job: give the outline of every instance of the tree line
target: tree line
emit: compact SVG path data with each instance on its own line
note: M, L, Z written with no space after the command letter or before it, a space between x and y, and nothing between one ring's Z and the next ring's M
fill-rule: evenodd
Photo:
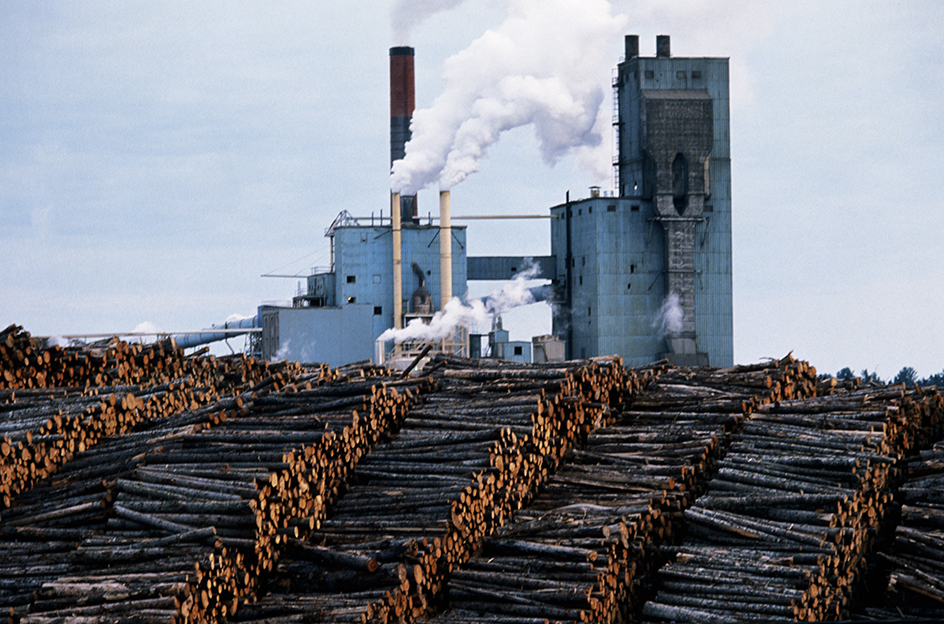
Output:
M886 381L880 378L877 373L862 369L858 375L849 367L843 368L836 373L835 377L840 381L861 378L863 383L883 385L888 384L896 385L904 383L909 387L913 387L917 384L922 387L932 385L944 389L944 371L920 379L917 372L913 367L904 366L893 379ZM820 378L827 378L831 375L821 375Z

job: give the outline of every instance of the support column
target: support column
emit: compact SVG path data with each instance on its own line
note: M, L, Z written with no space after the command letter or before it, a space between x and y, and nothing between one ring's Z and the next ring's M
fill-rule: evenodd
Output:
M452 246L450 196L450 190L440 190L440 262L441 310L451 300L453 291L452 284Z
M391 196L391 209L393 256L393 283L394 329L400 329L403 325L402 264L400 193L394 192Z

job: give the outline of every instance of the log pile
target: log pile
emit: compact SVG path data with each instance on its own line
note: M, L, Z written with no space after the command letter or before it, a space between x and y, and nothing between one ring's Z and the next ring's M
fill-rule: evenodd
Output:
M944 442L939 441L931 449L925 450L903 462L906 479L894 495L900 507L900 523L896 526L891 547L877 555L883 565L886 588L877 594L881 597L881 607L868 608L864 610L870 618L893 619L902 615L937 620L944 618Z
M706 477L723 452L733 430L741 425L748 409L767 400L775 383L806 376L806 366L789 361L722 370L679 369L660 364L635 371L646 389L629 400L617 423L592 431L582 448L570 450L558 472L549 478L535 501L517 514L516 520L485 540L483 551L448 579L449 609L436 618L437 622L459 624L467 622L548 619L554 621L611 622L632 620L646 596L647 579L662 562L660 551L673 542L679 528L677 518L705 487ZM809 378L801 386L808 392Z
M745 415L753 411L757 406L786 400L801 399L816 396L817 380L815 367L788 354L785 358L749 365L742 365L726 368L696 368L672 367L659 363L636 370L652 374L652 382L646 385L646 392L636 397L632 407L637 410L656 412L680 411L687 412L697 411L703 414L714 412L734 415L734 421L725 421L731 427Z
M188 374L171 380L146 371L160 359L149 356L139 383L117 385L109 372L97 388L87 375L81 387L0 389L0 466L17 465L4 509L0 508L0 611L16 622L301 622L306 621L411 622L431 616L445 623L577 621L679 620L700 621L823 619L845 616L888 508L899 462L940 438L942 403L935 391L907 392L903 387L850 389L817 381L814 369L792 358L726 369L674 368L663 363L627 372L615 358L535 366L434 357L420 377L397 378L366 362L336 370L263 367L237 359L233 369L222 359L182 358ZM902 533L922 547L943 540L934 503L927 498L904 503ZM921 555L902 546L883 555L892 569L892 590L903 593L937 585L915 571ZM920 486L937 483L941 457L930 451L905 462ZM169 402L144 417L155 396ZM67 434L57 418L85 435Z
M10 578L5 582L17 591L7 598L22 622L47 622L66 614L80 622L87 617L134 613L141 621L218 621L235 610L240 599L252 596L261 575L271 570L286 540L305 536L320 525L326 504L341 487L352 466L381 438L400 424L410 399L427 381L350 377L327 382L319 369L276 394L262 388L204 409L166 419L145 431L109 438L66 465L53 481L45 482L3 514L0 526L15 543L39 521L70 532L69 565L43 571L29 587ZM156 573L155 583L160 589L113 591L143 574ZM50 513L46 497L69 499ZM70 489L89 487L84 500L69 496ZM37 595L26 603L29 613L21 613L30 588Z
M159 345L138 359L130 355L125 367L124 379L144 379L145 383L89 387L89 379L71 378L81 386L0 391L0 509L8 507L16 496L55 472L75 455L95 445L104 437L128 432L144 423L207 404L223 396L236 394L257 383L277 387L279 383L286 383L297 374L296 365L286 364L268 365L240 355L223 358L184 358L179 350L168 351ZM140 345L127 346L128 351L118 343L114 353L133 353ZM156 358L154 350L165 355Z
M940 419L941 397L906 394L903 386L761 405L734 437L728 452L720 462L706 492L684 514L688 534L673 563L659 571L659 594L642 608L646 621L721 622L737 618L773 621L838 619L846 615L854 591L860 587L866 559L888 505L896 461Z
M146 387L161 384L189 376L206 383L213 381L218 385L222 382L247 381L238 377L245 372L219 365L214 357L186 357L171 339L149 344L134 344L112 339L88 345L64 347L46 344L33 338L19 326L12 325L0 332L0 390L47 388L78 388L131 385Z
M236 621L299 621L316 615L326 621L415 621L442 605L447 579L471 557L480 543L529 500L536 488L553 472L566 450L599 424L605 423L635 386L617 359L568 363L545 367L521 366L435 358L429 372L438 384L407 417L398 436L374 449L356 468L350 485L308 546L287 549L272 587L273 595L236 613Z

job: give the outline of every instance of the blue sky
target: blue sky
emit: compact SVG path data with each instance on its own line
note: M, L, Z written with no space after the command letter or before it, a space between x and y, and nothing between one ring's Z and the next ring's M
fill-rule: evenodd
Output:
M509 14L535 0L472 0L411 3L429 9L429 18L407 14L394 39L390 1L356 0L349 2L93 2L0 3L0 250L0 323L18 323L36 335L130 331L144 322L168 331L197 329L294 294L298 280L261 278L262 273L302 274L329 262L324 230L342 209L361 216L379 212L388 206L388 48L404 44L416 47L417 108L427 108L445 90L444 65L487 32L500 31ZM592 58L605 59L587 75L600 83L603 117L612 112L609 78L622 52L622 34L639 34L642 55L654 55L656 34L671 34L673 55L730 57L733 185L735 360L747 363L792 352L824 372L868 368L888 379L907 364L924 376L944 370L944 261L941 254L944 213L939 185L944 176L944 3L927 1L792 2L690 0L670 3L610 1L619 35L595 43ZM453 214L536 213L611 180L587 171L586 154L566 153L549 167L531 126L506 130L479 163L479 171L452 189ZM474 223L468 227L470 255L549 254L547 223ZM515 340L546 331L546 305L505 318ZM535 26L560 39L553 8ZM435 188L420 194L420 211L436 210ZM605 142L596 156L611 157Z

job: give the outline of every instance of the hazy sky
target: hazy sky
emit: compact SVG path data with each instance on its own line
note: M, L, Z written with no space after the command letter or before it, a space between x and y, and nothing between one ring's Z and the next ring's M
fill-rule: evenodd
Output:
M28 2L0 2L0 324L19 323L35 335L129 331L146 322L167 331L197 330L237 313L250 316L261 302L291 299L299 280L261 278L261 273L302 274L330 262L324 230L342 209L359 216L387 210L389 186L388 49L396 45L416 46L417 108L429 108L448 88L465 50L523 30L531 52L553 46L555 63L574 76L567 50L594 64L578 73L584 93L603 95L598 117L605 122L613 112L610 79L623 50L623 34L639 34L642 56L654 56L656 34L670 34L673 56L728 56L731 65L735 361L751 362L792 352L824 372L867 368L888 379L907 364L924 376L944 370L944 201L939 187L944 178L944 3L934 0L632 2L592 0L598 20L587 29L567 11L584 0L547 0L535 14L535 0L251 2ZM504 131L478 162L479 171L452 189L453 214L543 213L566 197L584 197L590 185L611 186L611 172L596 165L613 157L608 126L597 149L562 150L549 160L546 137L529 125ZM469 226L469 255L546 255L550 250L547 222L478 222ZM533 320L550 318L543 303L505 320L514 340L547 331ZM420 211L436 211L435 187L419 195ZM504 62L482 70L510 71Z

